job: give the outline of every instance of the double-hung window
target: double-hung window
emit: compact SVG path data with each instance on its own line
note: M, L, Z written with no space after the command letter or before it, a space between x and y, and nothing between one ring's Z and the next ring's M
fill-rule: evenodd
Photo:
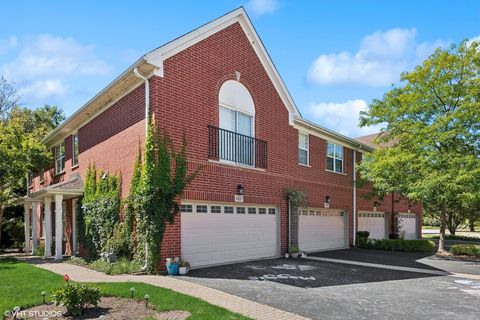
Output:
M329 142L327 142L327 170L339 173L344 173L343 159L344 161L343 147L340 145Z
M74 167L78 165L78 133L77 133L72 136L72 167Z
M65 143L63 142L54 147L55 167L55 174L59 174L64 172L65 168Z
M298 140L298 163L302 165L309 165L309 138L308 134L303 133L299 131Z

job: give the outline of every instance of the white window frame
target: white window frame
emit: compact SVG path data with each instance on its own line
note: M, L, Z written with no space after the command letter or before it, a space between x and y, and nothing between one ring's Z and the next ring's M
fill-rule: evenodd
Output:
M78 132L72 135L72 168L77 167L79 166L78 159L79 152L78 151ZM77 148L77 152L75 152L75 144ZM76 144L75 142L76 139Z
M55 172L56 175L61 174L65 172L65 142L63 141L55 146L54 148L54 152ZM61 151L62 150L62 146L63 146L63 153L60 152L60 155L58 155L59 151ZM59 170L59 164L62 164L62 166L61 170Z
M343 146L329 141L327 141L326 152L327 159L326 162L326 170L330 172L341 174L345 174L345 167L344 163L345 157L345 151ZM329 156L328 151L329 144L333 145L334 152L332 157ZM328 166L328 158L334 159L333 160L333 169L329 169ZM340 158L337 157L337 146L341 147L342 153L342 157ZM337 167L336 162L337 160L341 161L342 165L341 166L341 171L336 171Z
M300 157L298 157L298 164L304 166L309 166L309 147L310 145L309 140L310 136L309 134L305 132L299 131L298 134L298 150L303 150L307 152L307 157L306 155L307 162L306 164L300 162ZM305 148L301 147L300 144L300 135L302 135L306 136L307 140L307 147Z

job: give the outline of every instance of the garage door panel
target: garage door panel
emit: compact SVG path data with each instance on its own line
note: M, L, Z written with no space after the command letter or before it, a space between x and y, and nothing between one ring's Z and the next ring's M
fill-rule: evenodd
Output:
M385 212L359 212L358 223L358 231L368 231L371 239L385 239L386 233L386 229Z
M217 264L268 257L273 257L277 255L277 214L268 214L262 215L258 214L216 213L208 213L182 212L181 241L182 239L182 257L190 261L191 265L195 267ZM235 205L227 205L231 208Z
M417 217L415 214L401 213L399 215L399 226L400 226L399 230L404 239L410 240L414 240L418 238L417 235Z
M301 210L301 214L299 216L299 246L301 250L308 251L318 251L322 250L343 248L346 246L345 239L345 226L346 220L344 214L338 211L326 210L308 210L308 216L304 210Z

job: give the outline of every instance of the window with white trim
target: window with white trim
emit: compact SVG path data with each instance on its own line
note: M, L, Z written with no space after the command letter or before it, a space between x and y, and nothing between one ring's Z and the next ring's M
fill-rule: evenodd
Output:
M211 205L210 209L211 213L221 213L221 206L219 205Z
M193 212L193 208L192 205L181 205L180 207L180 211L186 213L191 213Z
M207 205L196 205L196 213L208 213L208 209Z
M339 173L344 173L344 168L343 163L344 157L343 146L329 142L327 142L327 170Z
M63 142L54 147L55 165L55 174L59 174L64 172L65 170L65 143Z
M302 132L299 132L298 139L298 163L304 165L308 165L309 163L309 135Z
M72 167L74 167L78 165L78 133L76 133L72 135Z

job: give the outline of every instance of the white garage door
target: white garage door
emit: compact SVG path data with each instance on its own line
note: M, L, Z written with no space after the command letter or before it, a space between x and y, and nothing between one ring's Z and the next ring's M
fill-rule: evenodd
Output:
M193 267L197 267L278 256L277 231L278 211L276 207L261 206L210 204L183 204L181 208L181 242L182 258L187 259Z
M386 227L385 212L359 212L358 217L358 231L368 231L370 234L369 238L374 239L385 239L386 233Z
M415 214L401 213L399 215L399 226L400 234L403 238L404 239L417 239L417 218Z
M346 221L347 216L342 210L324 209L314 209L299 209L299 227L298 231L299 247L301 250L309 252L323 250L344 248L348 246L346 238Z

